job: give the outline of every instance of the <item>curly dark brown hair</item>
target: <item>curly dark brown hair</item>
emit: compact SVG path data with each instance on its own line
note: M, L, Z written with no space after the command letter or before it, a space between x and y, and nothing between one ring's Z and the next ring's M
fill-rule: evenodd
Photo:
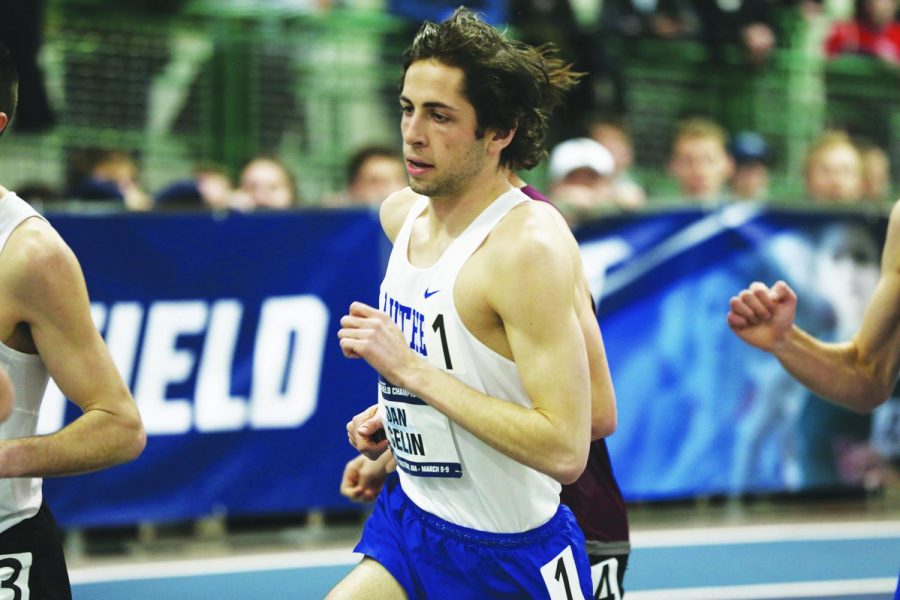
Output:
M531 169L546 157L544 142L550 115L562 102L566 91L572 88L584 74L572 72L570 65L559 58L557 49L550 44L535 47L510 39L466 8L460 6L450 18L439 24L428 21L424 22L404 56L403 76L413 62L432 59L463 70L463 95L474 107L478 124L476 133L480 138L488 128L506 132L516 127L513 141L501 152L500 163L515 169Z

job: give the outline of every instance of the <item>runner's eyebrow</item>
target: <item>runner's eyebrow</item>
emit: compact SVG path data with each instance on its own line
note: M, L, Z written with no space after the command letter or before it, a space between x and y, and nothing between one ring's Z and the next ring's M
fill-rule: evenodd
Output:
M422 104L423 108L435 109L435 108L458 112L458 109L452 106L442 102L436 101L430 101ZM402 95L400 97L400 101L406 103L410 104L414 104L410 99Z

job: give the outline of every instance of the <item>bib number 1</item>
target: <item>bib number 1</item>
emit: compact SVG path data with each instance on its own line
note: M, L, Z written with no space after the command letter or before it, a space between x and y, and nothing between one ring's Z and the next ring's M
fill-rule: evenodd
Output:
M447 333L444 321L444 314L438 314L432 325L432 330L439 334L443 355L445 368L449 371L453 369L449 348Z
M571 546L567 546L564 550L541 568L541 572L551 600L584 600L579 580L576 566Z

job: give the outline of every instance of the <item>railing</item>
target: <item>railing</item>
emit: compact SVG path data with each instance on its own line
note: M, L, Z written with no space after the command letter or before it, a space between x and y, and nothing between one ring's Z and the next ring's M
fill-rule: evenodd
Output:
M58 0L49 7L42 59L49 91L59 122L53 130L39 135L20 134L0 149L1 173L9 186L38 177L52 184L64 186L73 151L94 146L129 150L139 158L144 186L153 190L189 173L196 162L217 162L236 174L242 163L257 153L275 153L293 169L303 198L310 201L342 187L345 161L355 147L376 141L400 146L397 132L396 87L400 75L397 21L380 12L340 11L312 14L247 6L193 2L176 12L141 10L132 6L116 10L90 1Z
M828 62L825 68L826 110L826 123L830 126L844 128L852 134L879 146L888 152L892 159L893 172L900 175L900 66L890 64L864 56L846 55Z
M123 4L117 8L96 0L50 0L41 62L59 125L39 135L13 131L0 142L0 180L10 188L38 180L64 189L75 150L100 146L130 150L139 158L144 186L152 191L189 174L195 162L217 161L235 174L246 159L259 152L276 153L293 169L303 198L310 203L342 187L347 156L358 146L373 141L399 145L396 98L401 50L408 41L408 26L380 11L338 10L316 13L270 8L276 4L174 0ZM676 120L686 112L708 113L731 131L755 129L770 141L774 160L773 194L787 199L802 196L802 164L808 143L829 124L844 125L884 146L891 153L896 178L900 171L900 76L876 61L855 57L828 62L820 56L817 34L796 19L784 25L786 48L779 49L765 68L753 68L737 53L725 53L712 61L703 47L693 42L630 41L610 50L622 56L629 124L634 134L637 166L654 194L666 192L665 165ZM542 168L528 175L533 184L545 184Z
M623 58L628 123L634 135L637 166L647 174L651 189L665 195L670 189L663 173L677 119L688 113L709 115L732 133L745 129L756 130L769 142L773 156L773 189L775 197L802 198L802 176L805 154L810 142L828 127L845 127L851 135L878 144L891 155L895 182L900 179L900 70L870 57L852 56L826 61L821 50L821 27L787 19L783 27L789 46L776 51L769 63L762 67L753 67L737 52L711 57L700 43L683 41L633 40L623 44L618 51Z

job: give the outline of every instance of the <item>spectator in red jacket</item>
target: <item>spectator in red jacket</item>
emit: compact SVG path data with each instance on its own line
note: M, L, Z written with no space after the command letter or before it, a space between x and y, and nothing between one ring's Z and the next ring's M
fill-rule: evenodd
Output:
M834 24L825 43L826 54L831 57L849 53L874 56L892 64L900 64L900 22L897 17L897 0L856 0L855 20Z

